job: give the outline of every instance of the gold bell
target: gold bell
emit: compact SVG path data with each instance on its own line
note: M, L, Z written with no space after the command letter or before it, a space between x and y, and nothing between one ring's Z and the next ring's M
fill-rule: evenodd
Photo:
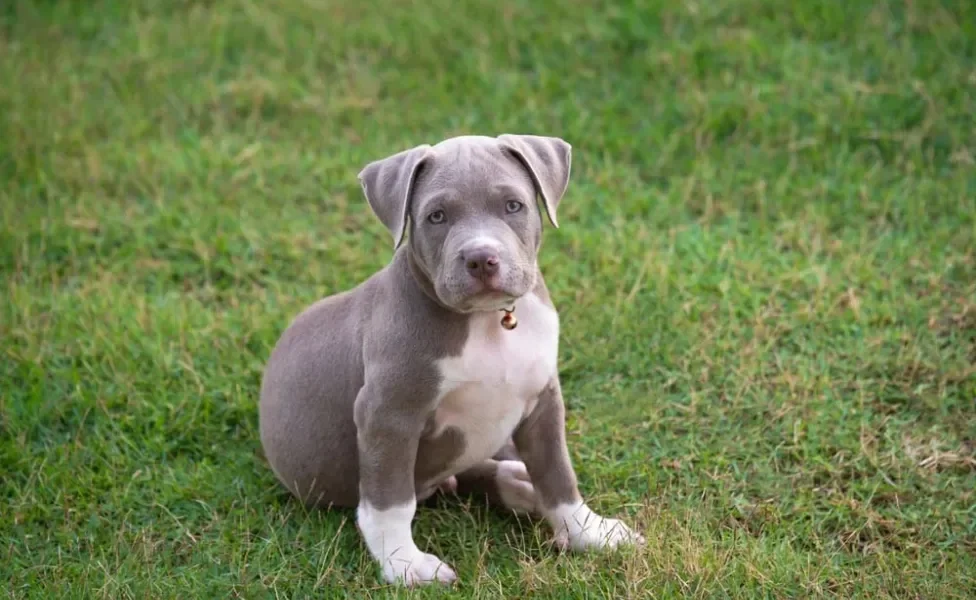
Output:
M508 330L513 330L517 326L518 322L517 318L513 314L514 308L513 311L504 310L505 314L502 318L501 323L502 327Z

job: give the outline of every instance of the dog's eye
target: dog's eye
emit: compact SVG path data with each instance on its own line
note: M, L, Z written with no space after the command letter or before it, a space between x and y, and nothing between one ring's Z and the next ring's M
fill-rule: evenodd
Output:
M430 223L434 224L438 224L442 223L446 220L446 216L443 210L437 210L429 214L427 219Z
M523 204L520 202L511 200L506 203L506 213L515 213L519 211L523 208Z

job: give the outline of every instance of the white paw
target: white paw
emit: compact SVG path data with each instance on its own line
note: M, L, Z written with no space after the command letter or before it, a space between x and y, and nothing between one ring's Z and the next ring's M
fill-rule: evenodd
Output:
M611 549L627 545L641 545L645 543L645 538L618 519L604 518L591 511L584 503L576 506L564 506L555 510L549 517L554 527L554 542L558 547L577 551Z
M411 532L411 524L416 508L416 500L412 499L408 502L379 510L375 509L367 500L361 501L357 511L357 525L371 556L380 563L384 578L389 583L402 583L410 586L435 582L450 583L458 579L453 570L436 556L422 552L414 543Z
M496 482L502 501L506 507L517 513L531 514L538 514L539 503L538 496L523 462L510 460L499 461L496 476Z
M456 581L457 577L453 570L436 556L416 550L410 551L395 552L389 556L383 565L383 571L384 579L389 583L398 583L413 586L437 582L448 584Z

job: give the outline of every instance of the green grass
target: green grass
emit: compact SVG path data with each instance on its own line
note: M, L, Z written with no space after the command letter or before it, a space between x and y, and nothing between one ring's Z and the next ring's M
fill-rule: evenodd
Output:
M276 338L295 314L318 297L351 287L390 260L390 239L361 196L355 174L368 161L455 134L518 132L561 136L574 145L573 178L560 212L561 230L548 229L541 260L562 318L561 366L572 455L585 493L599 511L637 523L650 542L641 552L602 556L559 555L547 548L547 528L461 503L419 511L414 530L419 544L457 567L460 587L417 591L422 597L776 597L964 598L976 595L976 6L968 0L594 2L458 1L346 3L308 0L112 1L8 1L0 9L0 479L0 578L12 598L382 597L387 594L346 513L305 512L283 492L260 455L256 405L261 369Z

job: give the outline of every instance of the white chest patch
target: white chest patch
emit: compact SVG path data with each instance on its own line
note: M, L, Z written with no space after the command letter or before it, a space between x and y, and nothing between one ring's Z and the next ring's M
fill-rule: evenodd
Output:
M557 313L532 293L516 302L517 328L506 331L500 323L503 312L478 314L470 319L468 338L460 356L442 359L438 365L443 377L440 399L435 415L436 432L450 426L462 431L465 442L463 454L454 461L445 477L465 470L491 457L503 446L518 424L534 407L537 397L557 371L559 324Z

